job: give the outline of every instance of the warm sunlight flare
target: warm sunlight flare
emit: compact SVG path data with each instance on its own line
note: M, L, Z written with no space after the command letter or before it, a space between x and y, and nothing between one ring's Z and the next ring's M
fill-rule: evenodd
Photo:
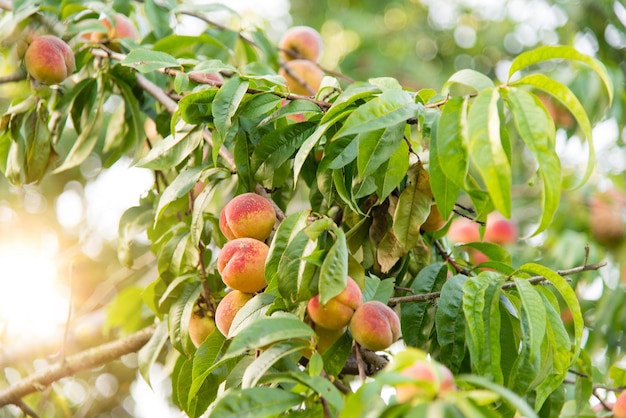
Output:
M59 325L66 321L69 303L67 288L59 284L57 278L57 267L55 263L56 250L27 241L18 241L10 243L0 241L0 265L3 271L0 277L0 340L43 340L59 333Z

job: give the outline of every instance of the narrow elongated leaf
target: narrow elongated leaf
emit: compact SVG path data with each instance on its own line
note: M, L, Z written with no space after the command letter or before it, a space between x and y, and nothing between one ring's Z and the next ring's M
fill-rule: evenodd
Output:
M438 143L438 124L434 123L431 130L429 175L432 193L438 208L444 219L449 218L455 204L461 188L448 178L440 162Z
M570 89L564 85L550 78L543 74L531 74L511 84L512 85L529 85L548 94L556 99L573 115L582 131L587 142L588 150L587 168L578 185L579 186L586 182L589 178L593 170L595 163L595 149L592 136L592 127L584 108L578 99Z
M193 350L189 337L188 327L194 305L202 289L201 284L198 282L186 286L180 296L172 305L170 309L168 318L169 324L169 335L171 344L180 352L186 354L190 354Z
M520 354L513 366L509 380L509 387L519 393L524 393L532 389L533 381L537 375L541 367L541 348L546 330L546 310L541 297L531 284L527 280L518 278L513 278L521 302L520 313L522 336Z
M402 141L396 151L380 166L377 174L374 178L376 186L376 193L378 197L378 202L383 202L402 181L405 177L409 167L409 149L408 144L404 141Z
M306 159L310 153L315 147L322 137L326 131L326 129L330 126L330 122L325 122L327 123L320 124L316 130L304 142L296 154L294 160L293 173L294 171L294 188L297 183L298 177Z
M503 376L500 364L501 353L500 340L500 298L503 279L499 274L483 272L477 276L468 278L465 282L463 288L463 309L466 321L467 344L472 362L472 367L475 372L499 384L503 384Z
M372 174L395 152L403 141L403 137L404 127L406 123L404 121L398 124L374 131L365 132L358 135L358 149L357 164L359 177L363 178Z
M308 346L310 345L308 342L300 340L292 340L290 341L284 341L273 345L259 355L246 369L243 375L241 383L242 390L256 385L276 362L295 353L299 353Z
M347 136L338 139L326 144L323 157L318 168L319 171L325 171L329 169L338 169L343 167L353 161L357 158L359 142L357 136Z
M455 84L466 86L478 92L480 92L485 89L494 87L493 81L488 77L483 74L471 69L462 69L453 74L444 84L442 88L442 95L445 95L449 93L451 87Z
M226 81L216 94L212 104L212 112L214 119L215 126L221 137L226 138L227 132L232 125L232 118L235 114L247 91L249 84L248 80L243 80L235 76Z
M178 123L175 133L166 137L152 148L144 157L137 161L136 165L140 167L156 170L166 170L179 164L193 152L202 142L202 131L199 127L185 124Z
M380 89L376 86L369 84L360 84L356 83L350 85L347 89L338 96L331 107L322 118L321 123L323 124L331 121L338 117L343 113L345 113L347 117L348 112L344 112L345 109L359 100L363 100L367 98L371 97L380 92Z
M277 341L292 339L300 339L307 340L315 337L315 332L307 325L295 316L261 318L240 331L234 339L229 347L225 357L230 358L244 354L249 350L269 345Z
M121 62L122 65L128 66L134 68L140 72L145 73L150 73L162 68L180 67L180 63L172 56L163 52L142 48L138 48L131 51Z
M498 111L498 102L500 97L497 90L489 88L479 93L470 109L468 119L469 152L473 165L480 174L495 207L499 211L506 217L510 217L511 211L511 187L512 179L510 162L502 145L500 137L500 123Z
M321 266L319 280L319 288L320 302L323 306L331 299L343 291L346 286L346 279L348 272L348 252L345 234L342 229L334 227L333 231L335 234L335 241L329 250Z
M555 272L544 266L534 263L528 263L521 266L518 270L545 277L556 289L565 302L572 315L572 319L574 326L574 353L572 363L576 360L581 349L584 324L581 307L575 292L564 278Z
M460 188L464 187L469 166L467 120L467 115L469 99L466 97L453 97L448 100L444 107L438 122L437 131L437 135L433 138L436 143L436 156L438 165L445 174L447 178ZM431 161L435 158L431 154Z
M357 108L346 120L343 126L334 138L367 132L394 126L406 121L411 118L415 117L419 108L407 92L400 90L388 90L365 104Z
M459 382L466 382L476 387L481 387L487 389L500 395L502 399L519 412L521 416L528 418L538 418L538 416L532 408L521 398L516 394L508 389L489 380L481 376L473 375L461 375L454 378Z
M218 88L209 88L194 92L193 92L183 97L178 103L178 109L183 120L184 121L190 124L198 124L213 121L214 117L212 113L212 105L218 91Z
M545 61L555 59L567 59L581 62L592 68L598 75L601 79L607 91L609 97L609 101L612 102L613 94L613 84L604 65L599 61L578 51L574 48L569 46L542 46L533 50L525 52L517 56L513 61L509 70L509 78L518 71L529 66Z
M429 192L429 181L427 173L424 169L420 169L418 175L401 193L396 206L393 219L393 230L395 235L405 252L407 252L416 246L420 236L420 227L427 218L430 211L432 201L432 197Z
M277 119L295 115L304 115L321 113L319 106L314 103L307 100L292 100L285 105L280 107L275 111L261 121L258 125L260 127L265 125Z
M521 138L537 160L539 164L539 173L543 182L542 207L542 215L538 227L532 234L536 235L546 229L550 224L559 204L561 187L561 167L559 158L555 150L554 138L555 134L554 125L544 109L531 94L521 89L512 87L508 90L502 90L503 96L511 111L516 128Z
M163 347L169 338L167 322L163 321L158 324L153 335L151 337L149 341L138 351L138 367L141 375L148 385L151 386L150 377L150 370L152 366L156 361Z
M163 192L160 197L156 212L156 218L158 219L162 211L167 205L175 200L187 195L187 194L194 186L202 173L202 167L192 167L181 172L168 186Z
M297 394L279 388L263 387L256 387L239 390L235 390L228 392L216 402L210 410L207 416L218 418L226 417L235 418L250 418L267 417L282 413L298 405L303 402L304 398Z
M275 233L274 237L270 246L265 268L265 273L266 281L269 283L276 274L282 257L288 245L302 229L306 226L308 217L307 211L301 211L290 215L281 222Z
M462 305L463 299L463 285L468 277L461 275L455 275L449 279L442 287L436 317L437 340L441 348L440 357L439 361L448 366L453 373L457 372L463 360L465 353L465 322Z
M262 383L283 383L287 382L298 383L310 388L326 400L327 400L330 405L339 411L343 408L344 404L342 395L336 387L328 379L318 375L311 376L301 371L290 371L292 372L274 373L270 374L261 380Z

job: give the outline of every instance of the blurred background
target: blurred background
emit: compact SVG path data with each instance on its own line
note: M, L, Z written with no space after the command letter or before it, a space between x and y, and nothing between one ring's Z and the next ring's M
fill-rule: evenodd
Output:
M596 125L594 137L598 161L593 177L582 189L564 191L555 223L547 232L509 248L517 264L534 260L553 269L565 269L584 264L588 244L588 262L609 261L604 269L571 277L582 300L587 328L584 344L594 359L600 383L611 365L624 363L626 319L626 238L626 96L624 91L626 71L626 6L619 0L447 0L411 0L382 2L377 0L258 0L223 1L240 14L212 13L209 18L237 31L261 26L275 43L289 26L309 25L321 32L326 48L320 64L358 81L380 76L396 77L407 89L440 88L455 71L469 67L501 81L506 79L511 60L521 52L542 45L568 44L604 62L614 81L616 101L608 112L599 81L582 67L550 64L541 69L568 85L577 94ZM139 203L139 197L152 187L154 179L151 171L130 167L130 159L123 159L108 169L95 155L76 169L46 178L39 184L15 188L0 174L0 389L61 358L64 352L71 353L128 334L152 321L147 307L126 303L157 276L152 259L142 238L135 241L133 270L118 263L116 242L119 219L124 210ZM176 417L182 414L169 406L168 358L153 370L152 389L137 377L135 354L103 367L54 383L53 388L28 398L28 403L43 416L106 417ZM586 152L569 113L545 99L559 127L557 138L564 168L573 174L584 171ZM521 183L514 196L514 219L524 233L533 228L523 207L533 200ZM29 93L27 82L0 84L0 109L6 110L12 98ZM0 76L12 73L18 65L13 48L1 46ZM176 33L199 34L207 28L202 21L187 17L178 21ZM130 14L144 36L150 28L139 6ZM126 310L126 323L107 320L107 310ZM0 408L0 417L19 416L17 408ZM9 12L0 11L0 22L10 19ZM528 179L527 173L519 172L518 180Z

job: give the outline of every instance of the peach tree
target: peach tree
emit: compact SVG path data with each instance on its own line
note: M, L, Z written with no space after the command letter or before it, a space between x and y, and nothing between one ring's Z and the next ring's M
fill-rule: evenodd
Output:
M129 4L14 2L2 33L19 66L28 72L28 93L15 96L0 117L0 171L16 186L75 171L91 155L97 155L106 169L124 157L154 173L154 187L123 214L119 225L118 260L130 268L141 250L152 253L156 270L151 283L122 290L109 307L108 326L121 327L145 305L152 312L139 349L139 372L149 382L151 365L166 358L171 362L172 402L190 416L478 416L554 416L589 413L593 387L590 356L584 349L585 326L578 297L565 276L600 268L598 264L553 267L513 257L506 244L520 239L515 232L499 239L492 212L514 220L521 209L532 218L524 238L537 236L551 227L564 187L577 187L589 180L594 164L592 125L578 95L544 71L547 63L590 70L611 102L614 86L603 64L569 46L544 46L520 54L512 61L505 80L496 80L468 68L452 73L440 89L410 90L389 76L357 81L318 65L321 38L310 28L292 32L278 44L258 28L239 32L211 21L211 12L235 13L222 5L163 4L150 0ZM588 168L579 176L563 172L555 144L556 125L545 104L546 96L568 110L588 151ZM172 23L185 14L204 20L210 26L197 37L175 34ZM20 402L32 389L10 387L0 393L0 405ZM520 208L512 197L513 188L527 188L538 195ZM469 222L472 237L451 235L457 218ZM136 239L146 233L150 245L143 248ZM235 205L236 198L252 194L252 200ZM137 311L128 311L129 293Z

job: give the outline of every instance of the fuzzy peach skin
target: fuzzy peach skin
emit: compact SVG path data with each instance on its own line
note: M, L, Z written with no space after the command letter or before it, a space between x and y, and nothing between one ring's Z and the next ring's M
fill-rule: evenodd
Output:
M238 238L226 243L219 254L217 261L218 272L221 274L223 282L229 287L247 293L254 293L262 289L266 286L265 275L265 264L269 249L267 245L261 241L251 238Z
M349 324L349 329L355 341L365 348L370 350L377 351L386 349L400 337L400 322L398 317L392 309L383 303L378 301L367 301L357 308Z
M485 228L484 239L485 241L503 245L512 244L516 242L518 237L518 228L514 221L505 218L498 213L489 213L487 220L487 224Z
M27 71L34 79L44 84L52 85L61 83L75 71L75 61L73 52L69 45L59 38L52 35L43 35L34 39L28 47L24 56L24 64Z
M254 295L246 293L236 290L232 290L220 301L216 309L215 316L215 323L218 329L224 336L228 336L228 334L234 318L237 313Z
M114 27L108 18L99 19L100 21L107 29L107 33L92 33L92 41L99 41L105 38L112 39L116 39L127 38L133 40L137 40L138 36L138 32L133 23L128 17L119 13L114 16L115 23Z
M323 47L321 36L315 29L307 26L294 26L287 30L279 41L280 56L283 61L287 61L301 58L316 61L320 58ZM291 51L293 54L286 52Z
M348 277L346 286L342 292L328 301L325 305L321 305L318 294L308 300L307 309L308 313L313 322L321 327L328 329L340 329L348 325L355 311L362 304L362 293L356 282L350 277Z
M440 364L431 362L427 360L419 360L411 365L401 370L400 373L411 378L415 379L415 382L397 385L396 390L396 397L397 401L403 403L416 398L429 400L433 399L440 393L456 389L454 381L454 376L448 368Z
M194 312L191 317L189 323L188 329L190 338L193 343L198 348L201 344L215 328L216 326L214 319L208 316L202 315L198 313Z
M228 239L232 240L236 238L253 238L262 241L268 238L273 228L276 218L276 214L274 208L268 200L254 193L246 193L237 196L227 203L220 214L219 225L222 232Z
M285 78L287 86L292 93L307 96L314 96L320 88L322 80L325 74L315 63L307 60L297 59L285 63L279 71L279 75Z
M616 418L626 418L626 392L621 392L617 397L616 401L613 407L613 416Z

